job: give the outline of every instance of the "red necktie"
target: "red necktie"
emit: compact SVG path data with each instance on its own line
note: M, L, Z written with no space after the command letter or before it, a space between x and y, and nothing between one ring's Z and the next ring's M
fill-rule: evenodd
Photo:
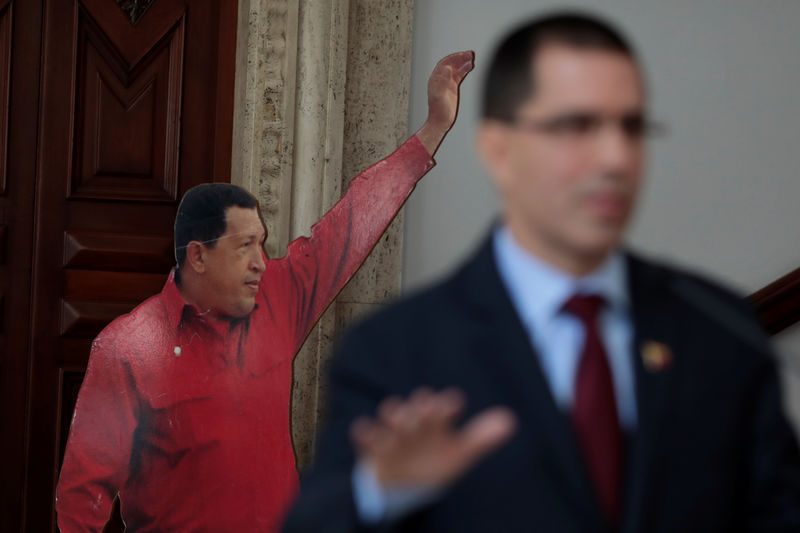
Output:
M598 329L598 314L604 303L604 298L594 295L574 295L564 305L564 310L573 315L583 323L585 330L585 341L576 377L574 402L572 416L579 443L594 487L603 510L611 525L615 527L619 524L623 443L618 417L611 371Z

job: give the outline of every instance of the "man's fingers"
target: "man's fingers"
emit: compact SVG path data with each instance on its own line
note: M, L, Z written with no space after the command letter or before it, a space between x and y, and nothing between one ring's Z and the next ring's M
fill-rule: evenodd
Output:
M458 82L454 81L453 71L452 67L446 66L435 71L432 75L429 81L429 93L432 93L437 96L442 94L449 90L452 91L456 87Z
M508 408L497 407L488 409L480 413L470 420L462 430L460 437L462 448L466 460L476 461L508 440L516 430L517 423L515 415Z
M464 407L465 401L463 394L457 389L450 388L442 391L437 395L436 413L437 415L450 421L460 414Z
M409 403L416 405L421 405L430 401L430 400L435 394L430 388L426 387L420 387L412 392L409 398Z
M361 452L369 450L373 448L378 437L377 429L373 421L366 417L360 417L353 421L350 427L350 436L357 449Z
M448 55L439 61L431 79L441 80L441 83L454 82L458 85L462 82L464 78L474 67L474 54L471 50Z
M360 456L374 456L377 454L383 454L397 445L397 431L377 421L366 417L362 417L353 421L350 427L350 432L351 440Z
M452 67L455 72L466 68L467 73L472 68L474 61L474 52L470 50L449 54L439 61L438 65L448 65Z
M379 405L377 411L377 418L384 421L388 420L396 415L396 411L402 407L403 402L399 397L392 396L382 401Z
M458 61L454 62L454 79L459 85L464 78L474 67L474 51L466 51L456 54L458 56Z
M419 396L417 405L419 418L419 425L421 430L430 431L437 431L443 428L452 426L458 414L462 411L464 404L463 394L455 390L451 389L436 393L429 393L423 396Z
M432 420L436 418L437 402L437 395L429 388L423 387L413 392L409 399L410 406L416 413L420 427L424 427L429 426Z
M516 418L508 408L493 408L483 411L472 418L460 429L456 427L456 420L464 408L465 398L458 389L447 389L437 392L427 388L421 388L412 392L405 401L393 396L380 403L375 419L365 416L355 420L350 427L351 439L360 457L371 461L382 484L418 484L422 486L441 487L462 475L487 454L506 441L516 429Z
M374 420L364 416L355 420L350 427L351 439L359 450L363 452L370 450L375 451L405 441L414 441L421 437L450 431L457 417L463 409L464 401L463 395L455 389L448 389L438 392L424 387L416 390L404 401L398 397L389 397L380 403Z
M398 403L383 411L381 420L389 427L397 431L399 437L417 438L417 432L432 430L436 428L452 424L454 417L461 409L463 402L461 395L455 391L444 391L438 394L425 386L412 392L407 401Z

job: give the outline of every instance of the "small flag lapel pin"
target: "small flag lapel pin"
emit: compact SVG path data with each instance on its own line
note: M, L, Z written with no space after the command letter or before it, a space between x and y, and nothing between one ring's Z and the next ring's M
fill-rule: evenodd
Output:
M644 343L642 350L642 356L644 367L649 371L655 373L661 372L665 370L671 365L672 359L672 355L670 350L665 344L654 341L648 341Z

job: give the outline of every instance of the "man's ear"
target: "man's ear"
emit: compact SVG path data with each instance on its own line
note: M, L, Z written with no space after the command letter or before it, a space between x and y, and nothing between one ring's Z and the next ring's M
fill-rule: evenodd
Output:
M199 241L194 240L189 242L186 249L186 265L196 273L201 274L205 272L206 266L205 262L206 256L206 248L204 244Z
M488 172L496 188L501 192L506 190L511 178L510 154L511 148L510 130L508 126L500 121L487 119L482 121L477 130L476 139L476 147L480 158Z

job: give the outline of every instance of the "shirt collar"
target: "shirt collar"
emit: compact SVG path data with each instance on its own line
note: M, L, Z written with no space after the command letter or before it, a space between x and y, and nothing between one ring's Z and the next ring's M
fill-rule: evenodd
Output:
M175 282L175 272L173 268L170 273L161 294L163 299L169 323L173 330L177 330L180 325L184 309L188 305L184 300Z
M183 298L175 281L175 272L174 268L170 273L161 294L163 299L169 323L173 330L177 331L182 324L187 323L196 318L200 318L221 337L225 337L241 320L232 321L226 320L215 320L207 318L203 318L202 315L195 306L186 302ZM253 310L258 308L257 302Z
M556 315L565 301L574 293L587 293L603 295L611 310L624 310L628 308L629 297L627 285L627 269L624 257L619 251L614 251L596 270L585 276L576 277L566 273L546 263L520 246L506 226L501 226L494 231L493 246L499 274L510 294L513 303L524 323L534 325L541 325Z

